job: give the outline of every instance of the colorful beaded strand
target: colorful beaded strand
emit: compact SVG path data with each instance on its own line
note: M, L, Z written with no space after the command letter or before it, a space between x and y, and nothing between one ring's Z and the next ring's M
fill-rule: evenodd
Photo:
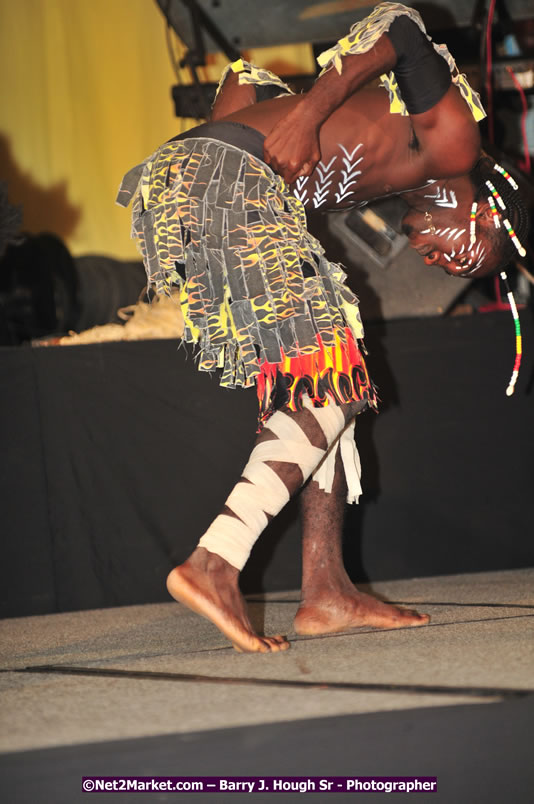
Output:
M496 200L498 204L503 211L507 208L502 198L495 187L490 180L486 180L486 185Z
M495 228L500 228L500 221L499 214L496 207L493 197L489 195L488 200L493 218L493 221Z
M494 165L494 169L502 175L510 184L515 191L519 189L518 185L513 178L508 172L508 171L498 164L496 162Z
M473 202L471 209L470 216L470 237L469 250L473 247L476 241L476 222L477 202Z
M522 354L522 340L519 317L514 297L508 282L507 274L504 271L499 274L505 285L509 304L513 315L516 337L516 354L512 374L506 392L507 397L513 395L515 389L515 385L518 377Z
M516 234L507 218L503 218L504 225L507 230L508 234L512 240L513 243L518 252L521 257L526 257L526 250L521 244Z
M522 340L519 317L514 297L509 284L506 272L502 271L499 275L505 284L508 302L513 316L516 338L516 354L512 374L506 392L507 396L513 395L518 377L522 356ZM499 214L493 199L495 199L502 210L506 211L506 205L493 184L488 180L486 184L492 194L488 199L495 227L500 227ZM521 244L509 220L503 216L503 223L517 251L521 257L526 257L526 250ZM494 163L494 170L501 174L514 190L519 190L518 185L509 173L500 164Z

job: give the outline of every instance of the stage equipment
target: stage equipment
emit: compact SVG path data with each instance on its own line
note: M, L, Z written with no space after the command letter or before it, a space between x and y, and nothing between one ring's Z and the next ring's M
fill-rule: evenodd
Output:
M202 45L207 52L224 51L232 61L226 46L240 50L249 48L301 42L325 42L334 41L345 34L353 23L366 17L375 7L376 3L354 0L342 2L314 2L310 0L271 0L267 3L262 0L157 0L159 6L172 27L191 51L199 53L199 31L203 30L207 36ZM430 31L452 27L472 25L478 12L476 0L449 0L438 5L427 4L417 10L422 11L426 27ZM514 20L524 20L532 17L532 0L508 0L507 7L510 17Z
M48 336L65 334L70 330L78 331L117 320L117 309L136 303L146 284L144 267L141 261L121 261L101 255L89 255L73 258L64 243L52 233L24 236L19 242L8 245L0 261L0 346L17 345Z

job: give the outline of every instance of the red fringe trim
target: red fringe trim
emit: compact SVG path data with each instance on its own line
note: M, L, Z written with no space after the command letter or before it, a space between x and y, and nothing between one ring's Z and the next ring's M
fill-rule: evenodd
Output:
M282 353L282 361L278 363L260 362L261 373L256 377L257 393L260 407L259 416L260 428L275 410L285 406L294 411L302 409L302 395L306 392L316 407L323 407L332 402L339 405L354 401L368 400L369 405L376 408L377 404L376 390L368 374L365 362L357 343L350 329L345 327L341 338L339 333L335 333L336 345L332 347L325 347L320 336L316 335L318 350L310 354L304 354L294 357L287 357Z

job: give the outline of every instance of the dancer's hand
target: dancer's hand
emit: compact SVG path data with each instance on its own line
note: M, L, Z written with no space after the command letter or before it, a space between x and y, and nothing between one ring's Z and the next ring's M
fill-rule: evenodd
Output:
M305 104L301 102L276 124L266 139L264 145L264 159L288 184L294 183L298 177L310 175L321 157L319 138L319 132L320 126L314 118L314 115L307 112Z

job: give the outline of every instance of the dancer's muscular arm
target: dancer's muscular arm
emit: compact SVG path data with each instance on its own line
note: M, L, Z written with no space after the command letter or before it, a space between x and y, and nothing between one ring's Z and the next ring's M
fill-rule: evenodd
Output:
M293 183L299 176L311 174L320 157L319 133L322 125L331 114L351 95L371 80L392 69L396 62L396 54L391 42L383 35L368 53L343 57L343 68L340 75L334 67L319 77L312 88L297 106L275 126L265 142L264 150L265 160L289 183Z
M387 32L379 36L372 48L363 53L346 53L340 57L341 71L333 67L319 77L311 91L274 128L265 143L265 157L267 162L291 184L298 176L310 174L320 158L319 133L322 125L337 108L369 81L389 71L394 71L424 157L426 173L435 177L458 175L470 169L478 154L478 131L470 112L457 91L452 88L449 69L444 59L437 53L417 24L407 16L401 15L392 22Z
M256 91L254 86L250 84L239 84L239 74L230 69L227 74L218 93L211 111L210 120L215 121L219 120L233 113L256 103Z
M210 119L214 121L222 119L258 102L281 96L294 94L290 87L280 78L265 68L259 68L254 65L240 59L227 67L223 74Z

